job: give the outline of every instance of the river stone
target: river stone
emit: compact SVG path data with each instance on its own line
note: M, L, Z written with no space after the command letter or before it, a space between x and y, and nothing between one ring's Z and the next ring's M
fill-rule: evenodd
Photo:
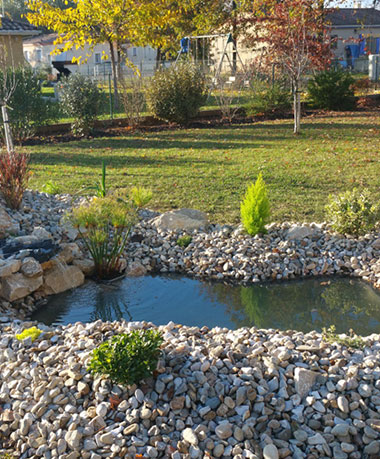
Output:
M286 239L291 240L301 240L314 234L314 233L313 229L307 226L301 226L295 225L289 229L286 235Z
M84 283L85 278L83 272L76 266L72 265L68 266L62 262L56 261L51 268L46 271L44 275L44 282L43 287L44 293L48 295L60 293L70 289L78 287Z
M196 446L197 444L198 446L198 439L196 435L191 428L187 428L183 430L182 435L183 439L192 445Z
M11 234L17 234L20 229L19 224L13 221L6 211L4 207L0 204L0 239L4 238L6 235Z
M333 427L333 428L331 432L333 435L338 436L345 437L347 434L348 436L349 429L349 425L344 423L340 423Z
M279 459L279 455L277 447L273 444L269 444L265 446L263 450L263 455L264 459Z
M222 422L215 428L215 432L218 437L223 440L224 440L232 436L233 431L232 430L232 425L228 422Z
M295 387L296 391L301 398L305 397L308 394L315 383L318 373L313 371L302 368L297 367L294 372Z
M188 209L184 208L164 213L153 220L152 223L158 230L179 230L190 231L198 229L204 229L209 226L209 222L206 214L200 211L192 209Z
M376 239L374 242L373 240L372 247L378 250L380 249L380 238Z
M43 277L41 276L29 278L20 273L17 273L2 279L2 286L0 292L0 296L6 300L12 302L23 298L35 291L42 286L43 282Z

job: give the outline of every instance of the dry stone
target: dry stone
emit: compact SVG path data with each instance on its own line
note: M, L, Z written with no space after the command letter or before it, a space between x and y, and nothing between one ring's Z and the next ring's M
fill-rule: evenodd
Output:
M188 209L184 208L164 213L158 217L153 220L152 224L159 230L180 230L189 231L206 228L210 225L206 214L200 211L192 209Z
M69 266L59 261L54 261L53 266L44 273L44 282L43 287L44 293L48 295L60 293L70 289L78 287L84 283L85 278L83 273L78 267L73 265Z
M0 295L3 298L8 301L15 301L23 298L35 291L42 286L43 282L43 277L41 276L30 278L25 276L21 273L17 273L2 279Z
M21 264L20 260L8 260L3 262L3 264L0 264L0 278L5 277L7 277L18 271L19 271ZM0 260L1 263L3 261L1 260Z

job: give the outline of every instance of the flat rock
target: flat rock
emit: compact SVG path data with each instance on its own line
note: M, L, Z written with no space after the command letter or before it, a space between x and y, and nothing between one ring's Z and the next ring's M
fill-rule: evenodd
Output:
M206 214L200 211L192 209L187 209L185 208L167 212L154 219L152 223L157 229L162 230L184 230L190 231L198 229L204 229L209 226L209 222Z

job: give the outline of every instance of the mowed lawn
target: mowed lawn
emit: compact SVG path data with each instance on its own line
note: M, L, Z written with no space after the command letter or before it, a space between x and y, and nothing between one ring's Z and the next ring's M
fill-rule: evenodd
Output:
M269 121L248 125L212 128L167 130L159 132L134 132L121 137L91 139L58 144L23 147L24 151L31 153L31 165L33 172L31 187L39 189L49 180L59 184L62 192L76 193L83 185L90 185L100 179L102 159L107 162L107 187L127 189L137 184L152 189L154 198L150 206L159 210L187 207L200 209L208 213L212 221L234 223L239 220L239 205L248 183L254 180L261 170L267 184L272 207L272 220L321 221L324 217L324 207L330 194L358 187L368 187L380 199L380 113L366 113L362 112L311 117L303 120L303 133L297 137L292 134L292 120Z

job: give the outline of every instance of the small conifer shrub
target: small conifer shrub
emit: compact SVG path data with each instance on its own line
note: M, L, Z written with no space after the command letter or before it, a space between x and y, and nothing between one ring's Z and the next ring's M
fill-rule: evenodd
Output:
M241 221L246 231L252 236L257 234L266 232L265 225L269 222L270 210L270 205L267 193L266 186L261 173L260 173L255 183L248 186L247 191L241 204Z

